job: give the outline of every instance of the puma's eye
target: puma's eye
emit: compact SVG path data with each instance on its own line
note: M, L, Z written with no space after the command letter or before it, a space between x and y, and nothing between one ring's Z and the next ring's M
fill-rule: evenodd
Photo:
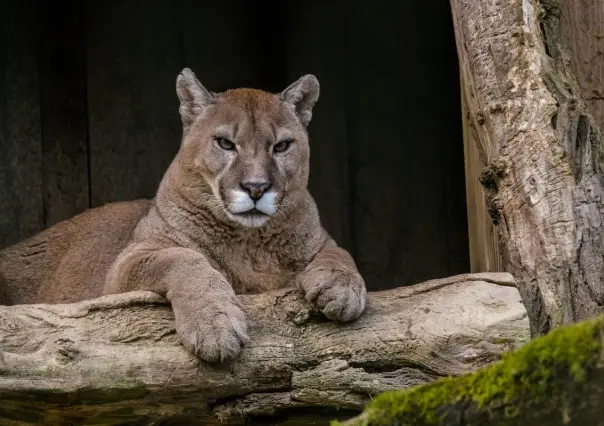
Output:
M278 153L286 151L290 146L293 142L293 140L283 140L274 145L273 150L273 151Z
M235 144L226 138L218 137L215 139L218 145L221 149L230 151L235 150Z

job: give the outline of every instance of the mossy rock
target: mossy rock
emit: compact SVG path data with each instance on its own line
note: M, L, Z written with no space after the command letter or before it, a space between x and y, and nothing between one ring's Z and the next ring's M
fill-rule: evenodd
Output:
M604 315L591 320L555 329L547 335L533 340L518 350L507 354L502 360L474 373L454 378L446 378L408 390L386 392L373 399L361 415L341 424L346 426L409 425L417 426L424 425L579 425L583 426L604 424L604 384L602 344L604 325ZM331 426L341 425L334 421Z

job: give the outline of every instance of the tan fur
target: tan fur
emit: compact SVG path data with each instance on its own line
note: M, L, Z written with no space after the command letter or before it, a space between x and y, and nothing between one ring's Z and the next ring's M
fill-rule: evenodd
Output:
M306 128L319 92L318 82L314 76L304 76L277 95L253 89L235 89L219 94L209 93L189 70L185 69L176 81L184 132L181 148L165 174L153 201L114 203L88 211L0 252L0 301L7 304L72 302L107 294L144 289L164 295L172 302L177 331L185 347L207 361L224 360L236 356L247 339L247 321L235 294L267 291L296 283L310 301L330 319L344 321L356 319L364 311L366 294L365 285L350 255L333 241L321 227L316 206L308 192L309 150ZM256 213L244 212L248 205L255 207Z

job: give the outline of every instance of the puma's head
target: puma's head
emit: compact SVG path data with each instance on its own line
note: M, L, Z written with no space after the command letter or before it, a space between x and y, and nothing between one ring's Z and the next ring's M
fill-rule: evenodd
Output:
M200 83L191 70L185 68L177 78L177 91L180 102L180 113L183 125L183 138L180 155L181 167L187 170L188 179L200 179L204 182L189 182L190 185L202 188L199 202L208 207L216 214L247 227L260 227L267 223L270 218L283 212L295 202L296 198L307 185L309 169L309 146L306 128L311 120L312 109L319 96L319 81L312 75L303 76L278 95L255 89L235 89L216 94L209 91Z

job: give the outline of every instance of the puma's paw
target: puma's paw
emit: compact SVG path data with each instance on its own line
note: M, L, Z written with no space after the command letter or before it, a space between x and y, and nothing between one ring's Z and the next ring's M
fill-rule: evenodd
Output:
M249 339L247 333L247 326L245 314L237 302L226 302L220 303L210 302L204 306L200 306L196 312L192 312L176 314L177 322L177 332L184 347L190 352L207 362L222 362L236 357L240 352L242 347ZM178 321L179 316L182 321Z
M305 298L317 308L328 318L335 321L346 322L357 319L364 312L366 301L366 289L364 281L360 274L356 271L347 269L338 270L328 269L313 269L304 272L301 278L301 286L305 291Z

